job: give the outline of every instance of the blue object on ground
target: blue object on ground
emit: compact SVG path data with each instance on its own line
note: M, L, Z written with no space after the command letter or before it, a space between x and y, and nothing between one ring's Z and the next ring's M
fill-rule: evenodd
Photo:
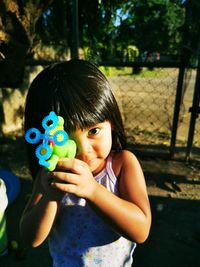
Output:
M20 179L14 174L10 171L5 169L0 169L0 177L3 181L4 180L6 187L8 200L8 204L11 204L16 198L20 192L21 188Z

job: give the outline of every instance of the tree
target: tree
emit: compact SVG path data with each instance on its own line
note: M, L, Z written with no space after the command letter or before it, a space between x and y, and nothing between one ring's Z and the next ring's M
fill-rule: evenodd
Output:
M118 40L124 40L137 46L141 52L147 51L152 52L158 51L158 52L166 54L178 54L180 51L180 46L182 33L180 29L184 22L184 15L185 11L180 1L149 0L134 1L127 7L126 13L126 17L119 26L119 31Z
M32 49L34 46L35 34L35 26L42 13L53 0L36 1L28 0L21 1L13 0L1 0L0 3L0 85L2 88L2 96L3 96L1 105L3 110L1 116L3 120L1 123L1 130L5 133L21 127L21 124L23 116L25 93L27 89L27 80L23 78L26 57L32 53ZM16 128L12 128L14 124Z
M140 52L148 51L153 52L157 51L164 54L178 55L180 52L180 48L182 39L182 26L184 22L185 14L185 9L181 0L143 0L139 1L135 0L121 1L117 0L111 1L103 0L99 1L95 0L92 5L90 0L86 1L80 5L80 15L81 43L82 47L88 47L90 52L90 57L99 60L104 60L119 57L123 58L123 51L127 49L128 46L136 46Z
M34 43L35 33L35 26L42 13L46 8L53 0L36 1L28 0L21 1L13 0L1 0L0 3L0 74L0 86L5 87L15 87L21 83L23 79L23 72L26 58L28 54L30 54Z

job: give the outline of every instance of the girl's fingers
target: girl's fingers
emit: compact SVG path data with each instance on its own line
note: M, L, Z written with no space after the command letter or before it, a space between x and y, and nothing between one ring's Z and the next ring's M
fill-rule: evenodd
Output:
M80 160L73 158L74 159L66 158L62 158L58 161L57 165L56 170L60 171L64 171L69 170L73 172L73 173L80 174L82 173L83 169L87 167L87 164L84 162Z
M73 173L63 172L54 172L52 173L51 174L51 184L57 182L55 183L60 183L64 182L62 183L75 184L75 186L78 182L78 178L77 175Z
M56 189L58 189L65 192L76 194L77 188L77 186L73 184L57 183L53 183L55 182L51 183L51 186Z
M94 181L95 181L93 176L87 164L87 163L77 159L71 159L66 158L59 160L57 167L55 171L51 173L52 179L50 183L51 187L67 193L72 193L79 197L87 197L90 193L91 190L87 189L89 188L93 188ZM87 186L90 185L89 187Z

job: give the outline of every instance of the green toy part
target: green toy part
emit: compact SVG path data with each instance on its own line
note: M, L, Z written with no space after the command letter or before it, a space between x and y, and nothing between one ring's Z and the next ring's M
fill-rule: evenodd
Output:
M63 158L65 157L70 158L74 158L76 154L76 144L73 140L69 139L68 140L64 145L60 146L54 145L52 148L52 154L50 158L47 162L49 163L49 166L46 168L50 171L53 171L55 168L59 160L59 158Z

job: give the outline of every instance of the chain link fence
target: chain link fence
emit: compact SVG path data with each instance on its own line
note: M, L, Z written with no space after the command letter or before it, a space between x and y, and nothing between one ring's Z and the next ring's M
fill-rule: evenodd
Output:
M150 70L143 68L140 74L134 75L120 75L110 78L110 81L114 89L122 114L129 143L156 144L165 144L169 145L170 141L172 126L174 107L178 74L178 68L155 68Z
M129 143L149 145L161 145L170 146L171 135L173 125L174 107L175 105L179 68L160 68L147 69L149 68L143 68L140 74L135 75L131 74L131 67L128 74L126 75L119 74L109 78L113 88L121 110ZM183 92L181 102L176 141L177 147L186 147L187 143L190 123L190 118L191 114L189 110L192 105L196 74L196 70L187 68L185 72L183 84ZM200 119L198 116L196 123L193 146L196 147L200 147Z
M171 136L172 132L174 111L176 96L179 69L175 67L154 67L150 69L146 67L141 67L139 74L133 74L134 67L104 67L100 67L108 78L111 84L121 111L128 140L129 144L156 145L163 145L170 147ZM191 112L190 114L189 109L192 105L196 74L196 70L192 69L187 69L185 73L183 85L184 85L180 109L179 120L177 132L176 143L177 146L186 147L187 143ZM45 66L37 66L33 67L26 67L27 75L28 79L25 83L24 87L28 88L30 83L33 79ZM200 118L197 118L196 123L193 145L200 148L200 140L199 136L200 132ZM15 109L9 108L7 113L11 112L15 113ZM24 100L20 105L24 107ZM26 89L23 95L26 96ZM10 127L11 123L8 124Z

